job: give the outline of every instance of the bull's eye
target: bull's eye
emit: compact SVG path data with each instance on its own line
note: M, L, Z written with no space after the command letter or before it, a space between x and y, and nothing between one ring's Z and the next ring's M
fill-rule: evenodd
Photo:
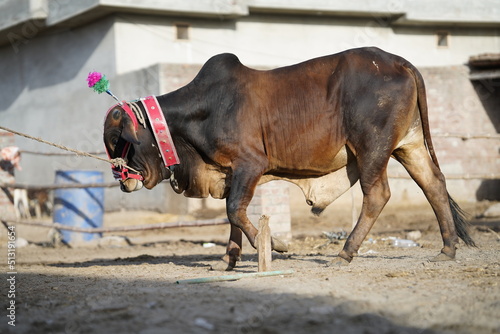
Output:
M113 137L115 138L112 138L110 142L111 142L111 146L110 144L112 150L115 150L117 144L119 139L117 137Z
M121 115L121 111L119 109L115 109L112 114L113 119L116 120L120 119Z

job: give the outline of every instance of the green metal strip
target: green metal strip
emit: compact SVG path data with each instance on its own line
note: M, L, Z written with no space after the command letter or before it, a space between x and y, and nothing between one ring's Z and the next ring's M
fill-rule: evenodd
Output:
M238 280L242 278L257 277L262 277L282 275L286 275L293 274L295 270L284 270L282 271L269 271L265 272L245 273L229 275L216 276L197 278L193 279L179 280L175 282L178 284L192 284L205 283L227 281L231 281Z

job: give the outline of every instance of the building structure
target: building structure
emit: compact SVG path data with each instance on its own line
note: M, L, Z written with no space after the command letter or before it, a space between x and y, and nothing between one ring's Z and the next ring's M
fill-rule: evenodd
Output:
M88 73L95 70L106 74L116 95L127 100L143 96L163 94L189 82L208 58L220 52L234 52L245 65L262 69L288 65L350 48L371 45L405 57L422 71L427 84L431 123L442 168L446 175L498 174L500 170L499 141L484 138L463 140L460 135L490 134L498 136L500 99L498 76L470 78L468 63L470 57L488 53L500 53L500 0L462 1L400 0L396 1L364 0L353 2L334 0L163 0L87 0L81 1L59 0L5 0L0 5L0 124L39 137L85 151L102 151L102 124L105 111L115 102L104 96L98 96L86 87L85 79ZM106 191L106 207L111 210L124 207L145 209L189 211L212 202L196 200L188 201L170 191L170 186L166 182L151 190L126 195L114 189ZM57 169L99 169L104 171L107 181L113 181L108 166L100 161L73 156L51 157L24 154L23 171L18 174L18 182L33 184L51 184ZM486 180L481 178L449 180L450 192L460 200L470 201L498 196L498 179ZM408 179L390 179L395 200L425 201L420 191ZM53 150L38 143L17 137L15 143L24 150L49 152ZM405 174L399 167L391 163L389 172L394 175ZM460 136L446 137L446 133Z

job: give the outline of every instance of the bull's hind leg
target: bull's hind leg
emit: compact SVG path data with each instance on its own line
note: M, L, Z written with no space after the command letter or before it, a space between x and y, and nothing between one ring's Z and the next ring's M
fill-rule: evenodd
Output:
M358 165L360 168L360 181L363 194L363 202L361 212L357 224L347 239L342 251L339 254L337 258L332 261L332 265L345 265L352 261L353 258L384 207L390 198L390 191L386 171L389 156L385 157L380 157L372 156L367 159L358 159Z
M423 191L435 214L439 224L444 246L440 254L432 260L435 261L454 260L458 241L458 236L455 227L452 214L444 176L438 167L432 161L422 141L417 144L409 144L402 147L394 152L395 157L406 169L412 178L419 186Z

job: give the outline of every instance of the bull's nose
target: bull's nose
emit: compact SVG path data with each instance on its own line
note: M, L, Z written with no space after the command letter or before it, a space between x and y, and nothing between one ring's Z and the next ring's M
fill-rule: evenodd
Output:
M120 182L120 187L123 192L127 192L128 193L139 190L143 187L143 182L136 179L127 179L125 180Z
M124 192L131 192L129 191L128 191L123 182L120 182L120 189Z

